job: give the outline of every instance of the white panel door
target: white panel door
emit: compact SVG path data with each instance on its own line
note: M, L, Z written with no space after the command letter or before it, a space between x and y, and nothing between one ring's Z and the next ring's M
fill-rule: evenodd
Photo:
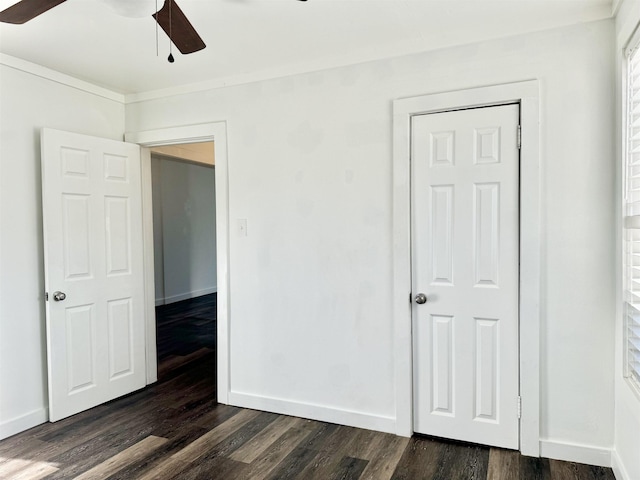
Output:
M50 420L55 421L92 407L145 386L145 360L143 282L143 255L140 150L138 145L47 129L42 130L42 168L45 269L47 340Z
M519 447L518 393L519 373L518 325L519 239L519 154L517 140L519 108L516 104L416 116L412 118L412 305L414 356L414 430L419 433L514 449ZM417 297L421 292L426 298L426 303Z

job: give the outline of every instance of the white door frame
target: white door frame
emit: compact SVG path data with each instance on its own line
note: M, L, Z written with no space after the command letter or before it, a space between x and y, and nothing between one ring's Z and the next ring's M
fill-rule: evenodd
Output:
M216 202L217 308L217 402L228 404L229 389L229 228L229 200L226 122L218 122L127 133L125 135L125 141L138 144L143 147L141 153L142 173L143 217L146 324L146 362L147 384L157 381L157 359L154 276L153 227L151 162L150 147L165 145L214 141Z
M520 451L525 455L539 457L540 361L540 175L539 138L539 88L537 79L521 82L427 95L394 101L393 140L393 289L396 411L396 431L397 435L410 436L413 432L413 408L412 339L410 295L411 291L410 194L410 124L412 116L475 107L519 102L522 133L520 176L520 303L519 307L520 325L520 395L522 399L522 415L520 421Z

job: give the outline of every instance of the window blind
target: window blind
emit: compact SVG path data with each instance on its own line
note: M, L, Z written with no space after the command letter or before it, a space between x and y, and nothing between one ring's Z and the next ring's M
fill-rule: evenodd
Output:
M624 301L626 366L625 373L636 386L640 389L640 43L636 35L635 41L627 52L627 70L628 74L627 83L627 123L625 171L624 230L624 270L625 274L624 285Z

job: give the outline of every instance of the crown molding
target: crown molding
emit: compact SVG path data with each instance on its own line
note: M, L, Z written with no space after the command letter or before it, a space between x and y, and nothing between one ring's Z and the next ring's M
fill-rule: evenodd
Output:
M63 73L48 68L7 54L0 53L0 64L8 67L76 89L110 100L123 104L125 103L125 95Z

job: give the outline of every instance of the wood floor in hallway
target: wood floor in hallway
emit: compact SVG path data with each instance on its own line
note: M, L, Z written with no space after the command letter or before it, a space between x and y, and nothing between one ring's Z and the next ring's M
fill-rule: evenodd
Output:
M158 308L158 339L159 381L140 391L55 423L47 423L0 442L0 479L58 479L221 479L271 479L332 480L345 479L538 480L615 480L611 469L558 461L525 457L516 452L417 436L410 439L377 432L217 404L215 399L215 294Z

